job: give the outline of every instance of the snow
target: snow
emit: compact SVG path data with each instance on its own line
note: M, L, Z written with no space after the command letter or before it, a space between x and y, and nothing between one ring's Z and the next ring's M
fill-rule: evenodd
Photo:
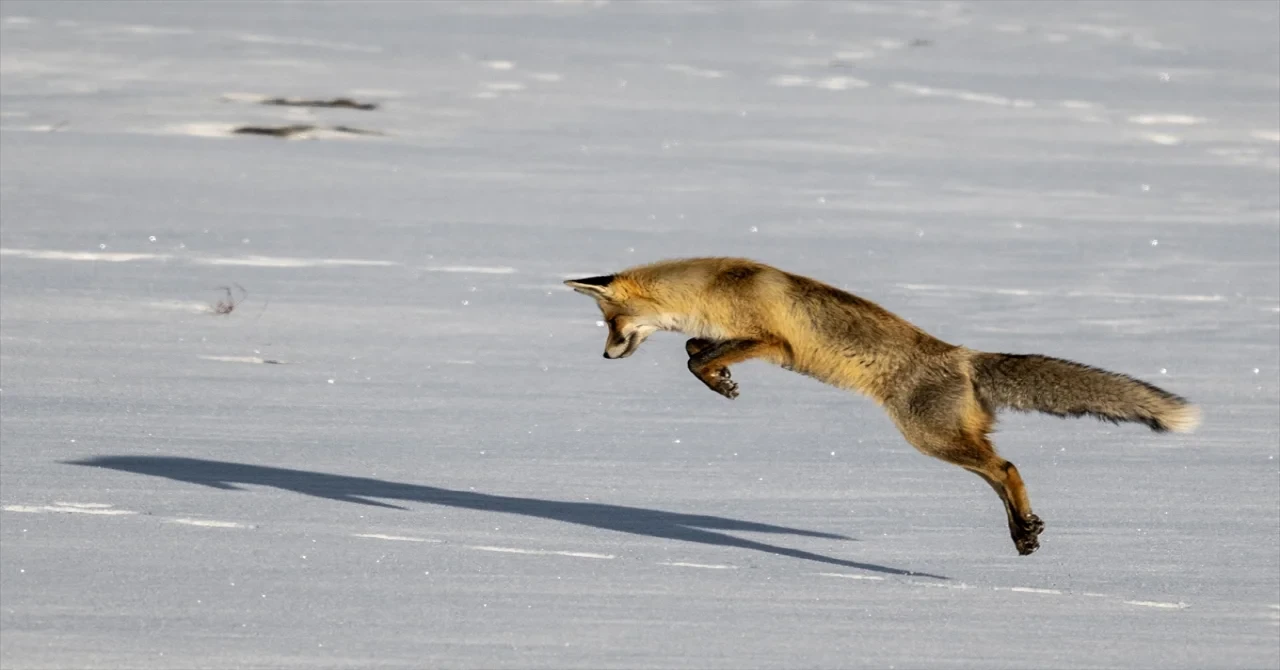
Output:
M1275 667L1280 660L1280 24L1275 3L806 3L119 3L6 1L0 8L0 663L7 668L423 668ZM743 395L730 403L687 373L682 337L656 335L632 359L605 361L595 305L559 282L661 258L705 254L746 255L856 291L947 340L980 349L1052 354L1136 375L1195 400L1205 423L1189 436L1038 416L1006 415L995 443L1020 468L1046 530L1036 555L1016 555L997 500L977 477L914 452L874 403L757 362L734 369ZM259 105L265 98L344 98L379 104L374 111ZM238 126L314 125L306 140L232 134ZM230 313L216 313L229 285L245 289Z

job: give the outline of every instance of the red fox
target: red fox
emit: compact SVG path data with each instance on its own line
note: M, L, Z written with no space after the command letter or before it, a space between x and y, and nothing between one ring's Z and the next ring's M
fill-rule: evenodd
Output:
M1125 375L1047 356L980 352L939 340L875 303L818 281L741 258L690 258L633 267L614 274L566 281L568 286L595 299L609 328L603 356L608 359L627 358L656 330L674 331L693 336L686 343L689 370L710 389L732 400L739 393L728 366L756 357L838 387L867 394L886 410L907 441L923 453L960 466L982 477L997 492L1005 507L1010 535L1021 556L1035 552L1044 524L1033 512L1018 468L997 454L989 438L998 409L1042 412L1063 417L1089 415L1108 422L1141 422L1155 431L1190 432L1200 423L1199 410L1184 398Z

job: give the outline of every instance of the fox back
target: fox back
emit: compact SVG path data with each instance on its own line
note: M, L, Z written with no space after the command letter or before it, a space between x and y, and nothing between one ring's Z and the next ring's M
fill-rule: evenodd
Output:
M565 282L572 288L596 298L609 329L605 358L622 358L632 354L644 339L657 330L676 331L711 341L750 340L777 342L779 351L769 361L836 386L862 392L881 402L895 375L911 365L915 358L944 354L959 348L938 340L875 303L819 281L747 259L718 257L674 260L629 268L614 274Z

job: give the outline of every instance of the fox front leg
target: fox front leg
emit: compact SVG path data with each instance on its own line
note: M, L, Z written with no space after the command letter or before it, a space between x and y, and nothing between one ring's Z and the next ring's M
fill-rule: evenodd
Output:
M730 373L727 367L721 367L714 369L706 366L705 359L702 355L722 343L711 340L699 338L691 338L685 343L685 348L690 358L688 364L690 371L712 390L731 399L738 395L736 383L732 382Z
M731 380L731 375L727 366L716 361L717 354L727 346L738 341L727 342L710 343L709 346L698 348L696 353L691 352L688 364L689 370L710 389L730 399L738 397L738 385ZM686 350L691 350L694 343L707 341L690 340L686 345Z
M711 340L699 338L692 338L686 341L685 348L687 353L691 358L717 343Z
M708 342L709 346L701 347L701 343L709 341L695 339L686 343L686 351L692 351L697 346L697 353L691 353L688 365L691 372L712 390L731 399L738 397L738 385L731 380L729 366L736 363L758 357L772 359L780 359L778 345L760 340L742 339Z

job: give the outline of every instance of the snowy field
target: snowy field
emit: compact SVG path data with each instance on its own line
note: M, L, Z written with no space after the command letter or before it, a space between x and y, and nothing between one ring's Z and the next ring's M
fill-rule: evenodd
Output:
M1280 15L1276 2L728 3L86 3L5 1L0 8L0 286L0 503L0 665L6 668L1275 668L1280 661ZM743 396L729 403L687 373L681 336L657 335L632 359L607 362L595 305L561 286L561 279L692 254L746 255L836 284L882 304L946 340L980 349L1053 354L1136 375L1202 404L1206 424L1194 435L1156 435L1139 426L1007 414L995 442L1021 470L1046 529L1038 554L1016 555L997 499L978 477L916 453L872 402L757 362L735 370ZM269 98L349 98L374 110L259 104ZM232 133L238 126L315 126L290 139Z

